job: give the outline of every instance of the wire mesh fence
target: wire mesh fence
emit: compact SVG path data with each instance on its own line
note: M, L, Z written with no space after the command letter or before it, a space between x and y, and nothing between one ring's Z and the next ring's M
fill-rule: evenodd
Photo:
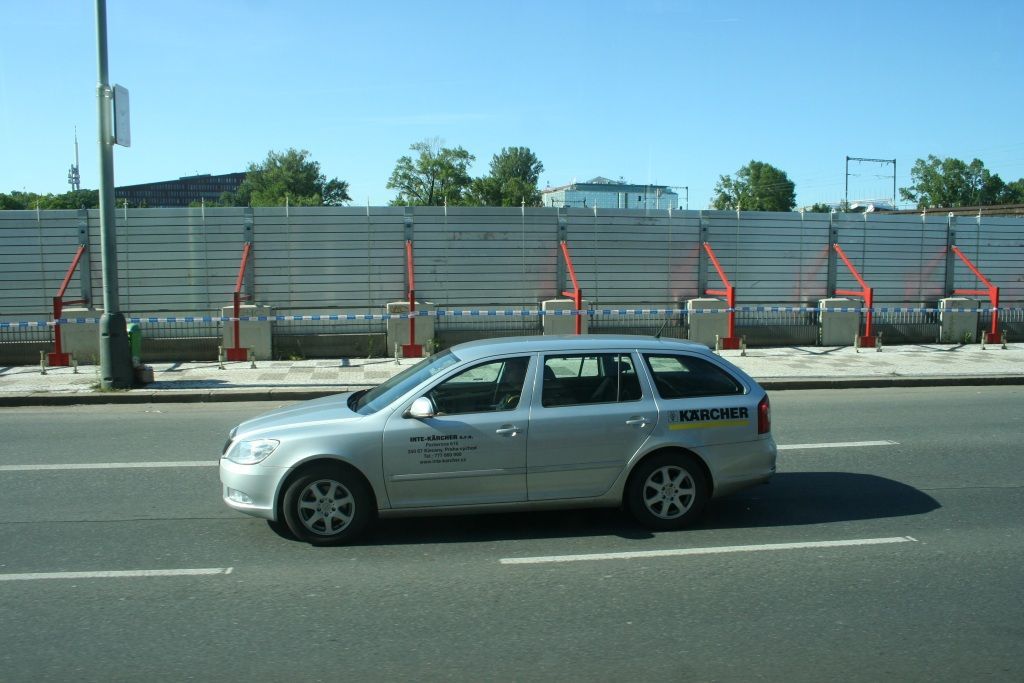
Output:
M488 316L440 315L434 318L434 339L431 347L435 349L447 348L461 342L477 339L513 336L539 335L543 333L543 318L539 315Z
M940 317L938 311L891 312L881 311L873 314L872 320L875 334L880 335L885 344L930 343L939 339L941 327Z
M1005 334L1008 342L1019 342L1024 341L1024 308L1013 308L1008 310L1000 310L998 318L998 331ZM990 311L986 311L979 314L978 333L976 339L980 339L980 335L991 330L992 315Z
M0 345L5 344L46 343L52 342L53 338L53 329L49 326L41 326L11 325L0 330Z
M272 321L273 333L296 336L303 335L344 334L381 334L386 333L386 320L330 320L325 316L321 319Z
M589 322L589 332L597 334L659 335L663 337L686 339L688 332L687 320L685 314L647 313L641 313L628 316L620 315L603 315L599 309Z
M152 322L141 318L138 323L142 339L142 360L146 361L166 359L169 355L177 353L180 359L196 360L215 358L223 337L223 323L218 320L195 320L184 322Z
M790 345L814 345L818 343L819 335L819 313L815 311L738 311L735 320L735 335L744 338L748 346Z

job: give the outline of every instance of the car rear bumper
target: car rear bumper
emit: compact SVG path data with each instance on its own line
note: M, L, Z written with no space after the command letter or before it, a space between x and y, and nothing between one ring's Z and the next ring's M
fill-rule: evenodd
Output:
M723 464L714 473L714 486L713 497L723 496L748 487L767 482L775 473L777 460L777 447L772 436L752 442L731 445L725 449L724 457L717 461Z

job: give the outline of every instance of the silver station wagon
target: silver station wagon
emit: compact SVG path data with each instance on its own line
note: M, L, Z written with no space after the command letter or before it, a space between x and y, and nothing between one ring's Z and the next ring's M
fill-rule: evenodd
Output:
M702 345L678 340L635 336L505 337L461 344L422 360L375 388L295 404L242 423L231 431L219 464L223 498L231 508L269 520L274 527L314 544L337 544L353 540L377 517L575 507L622 506L643 525L662 530L681 528L697 517L708 500L768 480L775 471L777 448L770 431L769 396L752 378Z

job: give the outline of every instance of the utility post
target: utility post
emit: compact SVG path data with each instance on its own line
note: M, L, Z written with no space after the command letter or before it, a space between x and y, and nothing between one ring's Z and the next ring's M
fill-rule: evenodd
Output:
M99 326L99 340L101 387L105 389L126 389L133 385L134 375L125 318L119 307L116 235L116 220L114 200L113 154L114 136L112 121L113 93L108 81L106 0L96 0L97 51L98 57L98 79L97 89L100 166L99 206L100 210L102 280L104 307Z

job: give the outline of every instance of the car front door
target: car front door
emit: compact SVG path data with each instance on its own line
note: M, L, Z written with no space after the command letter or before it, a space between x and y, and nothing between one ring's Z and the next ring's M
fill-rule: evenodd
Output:
M515 356L476 363L435 385L421 395L432 400L436 415L418 419L407 416L404 408L388 418L383 437L383 463L388 496L393 507L431 507L526 501L526 452L532 382L525 381L533 373L529 356Z

